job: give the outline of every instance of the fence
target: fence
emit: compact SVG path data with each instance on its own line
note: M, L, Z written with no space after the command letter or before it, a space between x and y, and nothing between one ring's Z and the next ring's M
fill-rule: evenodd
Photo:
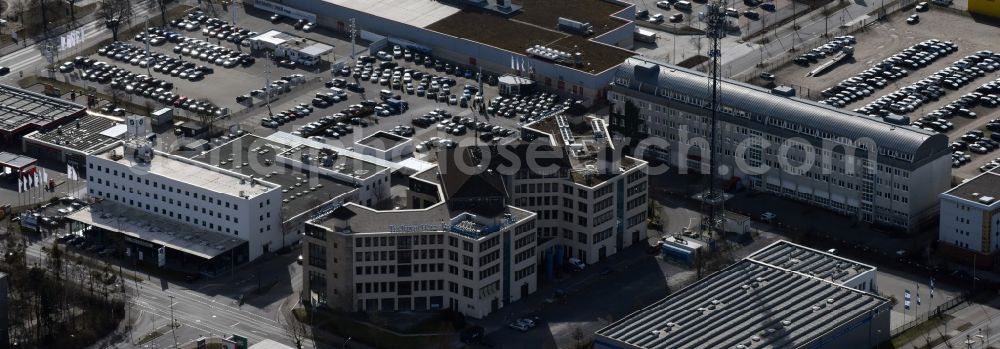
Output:
M954 308L966 301L966 294L962 294L957 297L936 307L930 311L916 316L913 320L907 322L898 327L894 328L890 330L890 336L894 337L926 321L932 317L937 316Z
M791 47L787 52L781 52L775 57L774 53L770 53L774 58L764 59L764 48L771 46L778 40L777 34L760 38L758 43L766 39L766 43L760 43L761 63L749 70L732 76L732 79L748 82L758 77L762 72L769 72L789 64L797 55L787 53L796 52L805 52L825 44L830 37L850 35L863 30L896 12L902 11L916 5L916 0L892 0L887 2L883 2L880 6L869 12L856 17L856 19L828 30L825 35L817 36L804 41L795 42L795 38L792 38ZM824 11L837 5L831 3L819 11ZM798 91L802 88L796 88L797 94L801 96L803 91ZM806 96L811 95L811 91L806 91ZM783 49L783 45L779 41L778 45Z

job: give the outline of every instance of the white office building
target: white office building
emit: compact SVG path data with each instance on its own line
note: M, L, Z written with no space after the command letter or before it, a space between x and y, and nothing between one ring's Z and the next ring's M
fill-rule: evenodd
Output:
M136 251L148 256L165 246L172 254L200 257L210 262L222 255L231 264L241 264L282 247L282 222L279 213L282 202L282 194L279 185L186 158L157 151L140 141L125 141L107 147L89 156L87 160L87 192L90 197L104 202L73 214L69 218L80 223L125 235L125 240L134 244Z
M522 138L530 139L532 143L527 146L513 146L519 158L525 160L519 170L508 178L513 205L537 213L540 257L548 273L569 258L576 258L587 264L596 263L646 238L648 199L647 162L620 154L623 150L613 144L604 121L594 117L563 115L555 115L522 127ZM542 166L532 167L526 161L546 157L551 158ZM548 172L543 169L546 165L555 165L554 171ZM546 149L528 148L533 144L542 144Z
M943 253L966 263L974 263L980 268L995 268L1000 266L1000 219L1000 173L995 169L968 180L940 195L940 211L939 248Z
M750 189L789 198L831 210L877 226L907 231L912 231L932 222L938 215L938 194L946 190L950 183L951 160L947 136L910 127L894 125L881 120L746 84L725 80L721 85L717 151L721 180L742 184ZM710 126L710 91L706 74L634 56L618 67L608 97L611 104L610 127L616 132L652 145L646 148L646 158L693 172L707 173L710 156L707 149Z
M307 223L305 231L302 299L314 305L349 311L418 311L450 308L473 318L481 318L536 291L537 286L535 249L536 245L535 213L504 204L508 200L500 177L492 174L466 175L453 171L431 169L411 176L410 195L420 195L427 198L426 205L393 210L377 210L352 203L348 203L317 219Z

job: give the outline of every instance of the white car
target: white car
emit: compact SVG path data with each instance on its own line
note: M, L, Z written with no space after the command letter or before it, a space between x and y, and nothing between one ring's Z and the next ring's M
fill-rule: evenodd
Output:
M581 260L577 258L569 258L568 262L574 269L582 271L585 267L585 263Z
M669 10L671 9L671 5L669 1L660 1L656 2L656 7L663 9Z
M766 212L760 215L761 220L765 222L769 222L773 221L776 217L776 214L775 214L771 212Z

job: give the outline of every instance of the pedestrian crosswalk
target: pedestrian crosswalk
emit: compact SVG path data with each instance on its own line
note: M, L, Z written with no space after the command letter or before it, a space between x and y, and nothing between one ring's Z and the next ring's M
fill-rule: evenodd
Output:
M5 66L10 68L12 73L7 76L15 76L13 72L25 72L33 70L40 69L45 62L45 58L38 44L28 46L0 58L0 66ZM98 19L82 26L84 34L83 39L83 43L79 47L94 43L96 39L104 35L109 35L110 31L104 26L102 21ZM135 3L133 10L135 18L142 18L151 11L147 3L152 0L140 1ZM66 57L76 51L71 51L58 53L57 60Z

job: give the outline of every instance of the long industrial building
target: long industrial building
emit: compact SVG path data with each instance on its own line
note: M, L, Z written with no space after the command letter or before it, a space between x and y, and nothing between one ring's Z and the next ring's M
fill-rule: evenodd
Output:
M771 193L831 210L877 226L912 231L935 220L938 213L937 195L949 188L951 163L947 137L910 127L894 125L881 120L786 95L782 91L765 89L724 79L721 89L717 150L720 180L740 182L752 190ZM668 164L682 171L707 173L710 92L705 74L637 56L629 59L618 68L609 95L611 128L620 134L645 141L641 144L648 159Z
M874 293L869 285L874 285L875 271L872 267L784 241L779 241L738 262L617 321L595 333L595 349L737 348L872 348L890 339L889 324L892 302Z
M247 5L292 18L307 20L340 32L350 31L352 19L360 37L373 42L376 49L388 44L409 48L475 71L479 69L499 75L512 72L531 78L549 90L589 102L603 101L616 66L634 53L628 50L633 44L635 7L632 3L615 0L524 0L515 4L507 0L394 0L382 1L348 0L286 0L282 1L246 0Z

